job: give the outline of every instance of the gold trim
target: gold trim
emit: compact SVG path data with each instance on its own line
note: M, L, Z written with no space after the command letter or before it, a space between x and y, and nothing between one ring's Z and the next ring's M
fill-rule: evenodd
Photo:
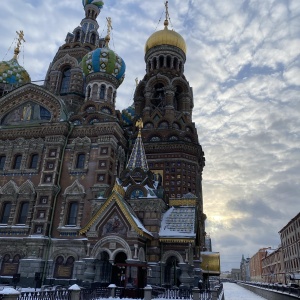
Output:
M187 239L181 238L182 239L178 238L160 238L159 240L160 242L171 243L194 243L195 241L195 239L190 239L192 238Z
M124 204L121 200L119 196L124 196L125 194L124 188L116 183L115 182L112 195L107 200L100 208L97 212L87 224L86 226L79 231L79 235L81 235L87 232L100 216L107 208L111 203L114 199L118 205L127 220L130 224L140 236L152 239L153 237L138 227L136 223L131 216L130 212L128 210ZM118 193L118 195L114 195L114 192Z
M196 206L197 204L197 200L195 199L170 199L169 202L169 206Z

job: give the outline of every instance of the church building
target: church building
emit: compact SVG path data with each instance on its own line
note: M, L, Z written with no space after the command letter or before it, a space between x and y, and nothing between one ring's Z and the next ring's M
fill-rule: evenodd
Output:
M20 47L24 39L24 32L19 32L14 58L0 63L0 283L10 283L15 278L21 286L33 286L37 280L42 284L66 284L76 283L87 286L95 284L106 286L113 283L118 286L140 288L146 285L192 287L197 285L202 274L200 262L200 255L205 246L205 215L203 211L202 176L205 159L192 116L194 103L192 89L184 74L187 51L186 43L182 36L169 28L167 1L164 26L145 40L145 64L145 76L137 83L132 105L123 111L117 110L117 90L124 80L127 61L110 48L111 19L107 17L107 34L104 39L99 36L97 19L104 4L101 0L82 0L85 15L78 27L66 35L65 42L59 47L47 71L43 85L32 84L29 73L18 63Z

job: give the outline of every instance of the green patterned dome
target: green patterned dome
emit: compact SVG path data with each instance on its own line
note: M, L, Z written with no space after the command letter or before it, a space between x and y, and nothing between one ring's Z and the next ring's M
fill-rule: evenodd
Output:
M100 9L102 9L103 5L104 5L103 1L99 0L82 0L83 5L84 7L89 4L92 4L96 6Z
M82 62L82 66L83 72L86 76L92 73L105 73L114 76L118 81L120 85L125 77L125 72L126 66L124 60L112 50L107 47L102 48L98 48L90 52L83 57Z
M4 61L0 62L0 83L17 84L23 84L31 82L30 76L29 75L25 69L21 66L19 64L16 58L12 58L12 59L8 61Z

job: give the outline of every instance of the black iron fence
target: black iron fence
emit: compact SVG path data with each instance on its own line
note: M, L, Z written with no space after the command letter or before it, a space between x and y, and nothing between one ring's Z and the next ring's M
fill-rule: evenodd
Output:
M57 300L55 299L64 300L71 300L71 292L68 290L58 290L56 291L50 291L30 292L23 292L19 295L17 299L20 300Z

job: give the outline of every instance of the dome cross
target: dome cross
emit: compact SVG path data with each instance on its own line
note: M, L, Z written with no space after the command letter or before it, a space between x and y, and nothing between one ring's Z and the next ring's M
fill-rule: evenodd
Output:
M26 42L24 38L24 34L23 30L20 30L20 32L16 31L16 32L18 36L18 40L17 45L14 51L14 59L18 59L17 58L20 52L20 47L22 43L23 42L21 41Z

